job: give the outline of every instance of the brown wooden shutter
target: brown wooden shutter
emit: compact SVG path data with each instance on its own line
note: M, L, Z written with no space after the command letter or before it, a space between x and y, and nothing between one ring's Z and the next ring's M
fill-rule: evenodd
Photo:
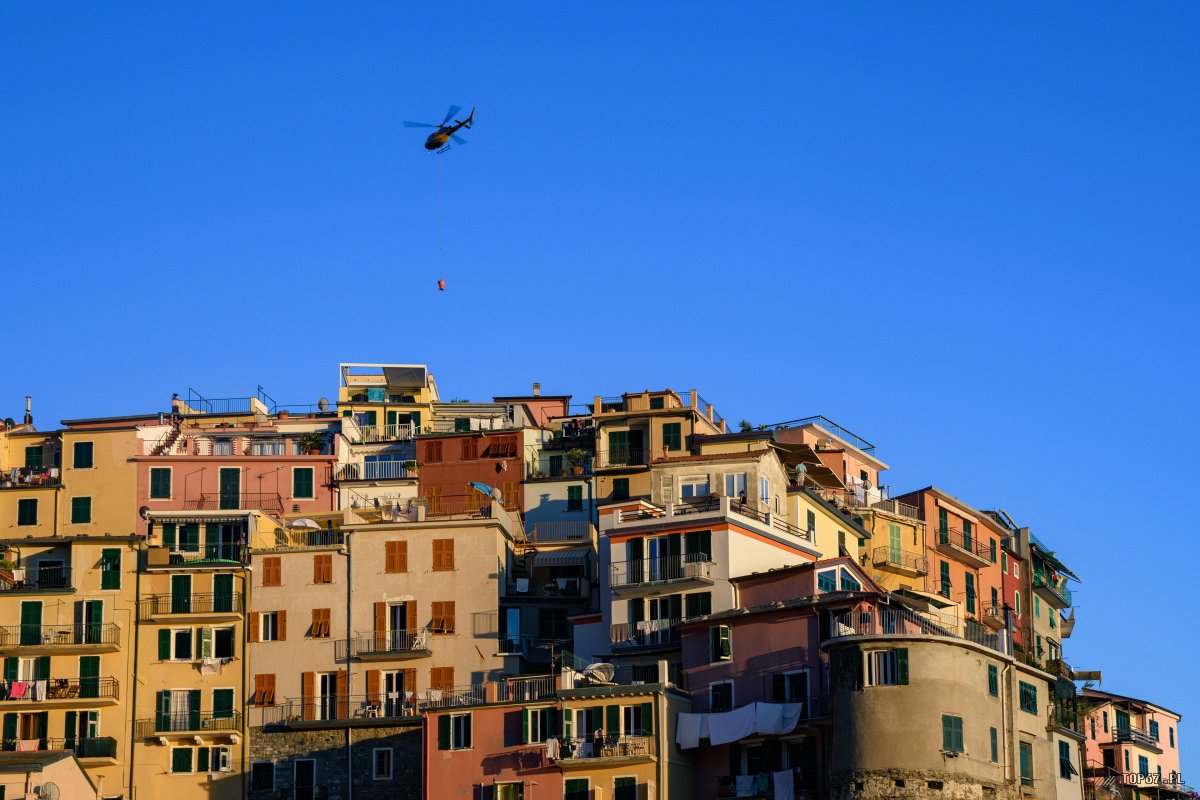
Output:
M406 629L410 632L414 633L418 630L417 611L417 604L415 600L411 600L406 603Z
M275 705L275 674L264 675L264 696L262 702L265 705Z
M453 667L442 667L438 668L432 668L430 672L431 676L431 688L445 690L453 688Z
M396 562L396 542L389 541L385 543L385 572L389 573L393 573L397 571L395 564Z
M367 703L378 703L380 699L380 670L367 670L366 676L367 692Z
M281 585L281 559L278 557L268 557L263 559L263 587L276 587Z
M249 642L258 642L260 635L260 612L250 612L248 624L249 625L248 638Z
M431 604L431 628L434 633L442 633L442 607L443 605L441 601L433 601Z
M302 718L305 720L312 720L315 716L315 706L316 702L314 694L315 676L315 672L303 672L301 684L302 706Z
M315 555L313 562L313 583L321 583L323 573L320 555Z
M286 641L287 626L286 621L286 611L282 610L277 612L277 641Z
M414 698L417 687L417 670L413 668L402 670L404 678L403 677L405 691L414 693Z
M448 633L453 633L455 630L455 601L445 601L443 604L443 630Z
M332 555L326 555L324 563L325 573L325 578L327 583L333 583Z
M441 548L442 540L438 539L434 539L432 542L432 570L436 571L441 569Z
M376 602L374 605L374 617L375 651L381 651L387 650L387 603L383 602Z
M251 705L261 705L264 694L265 675L256 675L254 677L254 692L250 702Z
M443 570L454 570L454 539L446 539L443 545Z
M321 638L321 627L322 609L317 609L315 608L311 610L311 617L310 636L313 638Z
M349 719L348 674L348 670L338 670L336 678L336 688L338 700L338 719Z

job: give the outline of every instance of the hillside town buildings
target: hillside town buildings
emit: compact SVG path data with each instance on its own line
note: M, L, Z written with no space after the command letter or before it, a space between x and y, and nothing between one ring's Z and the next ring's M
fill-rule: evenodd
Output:
M1074 667L1066 654L1075 623L1070 559L998 505L975 506L939 486L894 491L874 444L822 416L735 431L696 390L631 391L578 404L566 395L499 395L481 403L444 399L424 364L342 364L335 403L282 406L265 394L212 400L190 391L155 413L68 420L52 431L33 425L31 405L0 429L0 630L3 797L34 796L47 781L71 786L70 798L364 800L374 798L628 800L663 798L1148 798L1192 797L1180 771L1180 716L1161 705L1097 689L1098 665Z

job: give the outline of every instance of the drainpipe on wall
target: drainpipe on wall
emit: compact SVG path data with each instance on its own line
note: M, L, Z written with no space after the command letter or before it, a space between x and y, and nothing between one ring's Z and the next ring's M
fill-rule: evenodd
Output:
M130 730L135 733L136 721L137 698L138 680L136 676L136 666L139 655L140 625L133 624L133 658L128 662L132 668L127 672L131 679L130 714L129 718ZM130 736L127 740L129 768L129 780L128 785L131 798L136 797L136 790L134 785L135 751L136 753L135 736ZM140 581L142 573L142 561L146 552L144 544L137 549L137 567L135 581L135 604L139 604L141 596L140 587ZM135 605L135 622L139 611L139 606Z
M1003 768L1006 779L1012 782L1018 779L1013 773L1013 759L1010 755L1014 744L1010 730L1010 713L1012 706L1011 684L1013 660L1015 656L1011 631L1011 610L1005 602L1005 639L1008 651L1008 659L1005 664L1002 671L1004 689L1000 697L1004 740L1004 745L1002 749Z
M251 606L251 592L253 581L252 563L249 563L251 558L249 551L253 541L253 534L248 525L245 532L246 546L242 556L248 560L243 573L243 590L242 625L243 639L241 652L243 653L242 664L242 697L243 701L251 695L249 679L249 631L248 610ZM241 748L241 795L247 798L249 792L248 775L249 771L245 769L248 757L249 733L249 724L248 713L243 713L243 733L240 744Z
M351 651L352 641L351 593L352 577L352 560L350 556L350 547L352 539L352 533L343 531L344 544L338 553L346 558L346 652L348 657ZM353 800L354 773L352 766L352 729L347 725L346 735L347 800ZM347 696L352 695L352 680L353 676L351 659L347 658L346 666L347 670Z

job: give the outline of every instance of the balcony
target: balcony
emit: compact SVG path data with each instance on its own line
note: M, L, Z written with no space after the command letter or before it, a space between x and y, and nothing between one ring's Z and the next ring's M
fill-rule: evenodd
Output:
M0 706L24 702L36 702L40 704L68 705L73 702L83 702L93 705L96 699L115 701L119 699L119 685L117 679L110 677L95 677L91 678L52 678L46 681L45 695L34 698L34 686L33 682L10 681L8 685L0 694Z
M387 461L376 461L361 463L347 463L339 466L336 473L338 481L374 481L379 480L414 479L418 478L418 471L415 467L411 469L405 468L405 464L415 464L415 460L391 460Z
M293 528L284 530L277 530L273 532L273 536L265 539L256 537L254 549L256 553L262 551L306 549L337 547L344 546L345 536L343 531L329 528L323 529Z
M915 520L920 520L920 510L915 506L903 503L885 496L877 489L857 491L853 489L821 489L816 492L825 500L841 510L845 514L847 510L866 511L877 510Z
M61 485L61 470L56 467L13 467L8 472L0 473L0 489L23 489L47 487L57 487Z
M512 678L498 684L499 695L490 698L487 685L481 684L389 693L383 692L337 696L287 698L280 704L263 707L263 725L278 725L294 728L348 727L357 724L368 726L384 720L413 720L428 711L479 706L492 702L508 702L512 700L539 700L555 694L543 695L530 691L520 692L515 688L504 691L505 685L518 683ZM531 686L534 679L524 679L519 683ZM546 679L553 683L553 678L537 678L541 686Z
M198 711L171 713L161 713L150 719L143 719L135 721L135 738L145 739L163 736L217 732L236 733L241 732L243 725L242 713L235 711L202 712Z
M590 476L593 472L593 458L590 454L579 463L572 463L565 455L545 456L529 460L526 465L526 480L530 481L543 480L557 480Z
M260 510L267 513L283 514L283 504L281 496L277 493L238 493L238 494L228 493L202 493L199 498L185 501L185 508L189 510Z
M573 543L587 543L593 540L594 530L590 522L582 521L569 521L565 522L540 522L532 523L532 527L527 530L526 535L528 543L533 545Z
M988 605L983 607L983 612L981 616L981 623L993 631L998 631L1006 628L1006 611L1003 606L995 605Z
M569 577L565 578L555 578L544 581L533 579L515 579L506 584L505 598L512 600L530 599L541 600L571 600L575 601L589 599L591 594L591 584L585 577Z
M417 432L415 426L410 423L396 423L380 425L357 425L357 436L350 436L352 442L359 444L369 444L387 442L408 441L414 439Z
M11 580L0 572L0 592L39 593L56 593L65 592L72 593L76 590L71 585L71 567L62 566L60 567L41 567L34 569L15 568L11 570Z
M1115 743L1127 743L1141 746L1151 750L1156 753L1161 753L1162 751L1159 746L1159 742L1147 731L1134 727L1124 727L1113 730L1113 737L1112 741Z
M1053 608L1059 610L1070 607L1072 603L1072 593L1063 580L1057 583L1050 579L1042 572L1035 571L1033 578L1034 588L1038 595Z
M1077 709L1066 705L1051 704L1048 712L1047 731L1052 732L1069 733L1082 737L1082 730Z
M875 568L907 576L914 577L925 575L928 571L927 559L921 555L888 546L876 547L873 554L873 563Z
M714 564L706 553L697 553L681 556L666 556L649 559L639 559L613 563L610 567L610 586L614 595L622 597L636 597L659 591L666 586L682 589L714 585L715 581L711 574Z
M956 529L947 528L938 530L936 534L935 543L937 550L971 567L981 568L991 564L990 550L981 540L971 535L967 535Z
M415 630L395 630L384 632L354 633L348 642L341 640L335 641L335 656L337 660L357 659L361 661L388 660L408 660L429 657L432 653L430 645L431 632L429 628Z
M598 451L592 461L594 470L609 469L617 469L642 466L647 464L647 452L641 448L628 448L618 450Z
M243 610L243 593L201 593L178 595L149 595L141 601L140 615L143 619L164 616L222 617L240 615Z
M641 620L635 624L623 623L613 624L610 629L610 644L613 652L626 652L636 650L674 647L680 643L683 618Z
M115 759L117 747L116 739L112 737L88 737L86 738L54 739L46 739L46 750L65 750L72 751L77 758L82 760L100 758Z
M605 765L630 765L657 761L656 737L647 735L635 735L613 736L598 737L590 736L560 739L560 755L556 765L565 770L576 768L589 768Z
M147 567L190 567L241 566L248 563L248 547L240 544L223 544L197 545L190 548L178 545L172 547L152 546L147 549Z
M75 650L90 652L115 651L119 645L120 629L115 623L92 624L62 625L17 625L0 627L0 653L9 652L30 653L43 651L52 652Z
M872 608L835 615L832 621L830 639L854 636L939 636L971 642L1005 654L1009 653L1004 635L987 633L983 626L976 624L961 625L957 616L932 610L920 611L897 609Z

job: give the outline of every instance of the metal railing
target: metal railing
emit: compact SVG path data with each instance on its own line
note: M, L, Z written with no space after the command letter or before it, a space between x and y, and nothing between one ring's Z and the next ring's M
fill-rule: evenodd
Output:
M176 545L171 548L169 555L169 565L193 565L219 563L246 563L249 548L241 544L227 544L196 545L194 549L187 549L186 545Z
M582 760L647 757L656 756L656 737L649 735L610 735L600 736L587 736L567 738L560 738L560 759Z
M639 621L637 624L617 623L610 626L610 643L613 649L632 649L673 644L680 641L684 618L671 618Z
M697 405L696 410L703 416L707 417L711 411L712 416L711 421L719 427L724 422L724 418L717 412L713 406L702 397L697 394Z
M968 627L962 633L957 616L931 610L920 612L908 609L897 608L893 609L875 608L844 613L833 616L831 638L859 635L933 635L968 640L1005 653L1004 637L988 633L980 626Z
M543 598L554 597L577 598L590 598L591 583L585 578L579 576L569 578L557 578L547 582L542 582L529 579L509 580L506 586L506 596L511 597L530 597Z
M683 498L672 506L672 516L684 516L694 514L709 513L720 510L721 505L719 496L711 495L700 497Z
M917 506L902 503L897 500L885 497L880 490L869 490L857 491L853 489L817 489L816 491L822 498L840 508L871 510L880 510L915 520L921 520L920 512Z
M1083 733L1077 709L1069 706L1060 706L1056 704L1051 704L1048 710L1048 727L1071 731L1078 734Z
M1072 592L1065 584L1059 585L1050 580L1043 573L1034 571L1034 586L1048 591L1067 606L1072 606Z
M112 737L87 737L85 738L58 738L45 740L47 750L65 750L72 751L77 758L115 758L117 746L116 739Z
M22 488L28 486L57 486L61 484L61 470L56 467L12 467L9 471L0 473L0 488Z
M530 544L545 544L575 542L589 542L592 537L592 523L584 521L565 521L563 522L534 522L527 525L526 537Z
M340 546L344 544L345 536L343 531L334 529L322 529L295 528L286 530L277 530L274 535L274 544L270 547L276 549L301 549L323 547Z
M528 702L554 698L557 692L555 677L551 675L544 676L510 677L497 682L497 689L496 702L504 703L509 702Z
M240 591L233 593L197 593L181 595L150 595L142 599L140 612L142 617L171 614L196 614L239 613L243 612L243 595Z
M647 461L645 448L624 448L617 450L606 450L597 452L593 461L593 469L599 469L615 467L636 466L645 465Z
M274 725L297 722L339 721L361 719L396 719L418 717L421 711L413 691L391 692L380 691L375 693L302 698L287 698L281 703L261 707L263 725Z
M30 592L63 590L71 588L71 568L67 566L55 567L47 567L43 566L31 569L16 568L11 571L12 577L11 583L6 577L0 575L0 592Z
M968 536L956 529L950 528L939 528L936 532L936 544L949 546L957 550L985 561L990 561L990 549L981 539L974 536Z
M202 712L198 711L156 714L153 718L137 720L135 724L135 737L140 739L153 737L165 733L175 733L217 731L237 731L243 728L243 720L241 712L235 710Z
M1116 728L1113 732L1113 742L1127 742L1145 745L1151 747L1158 747L1158 743L1150 733L1142 729L1130 726L1125 728Z
M411 460L390 460L370 462L341 464L338 468L336 474L338 480L346 481L361 480L384 480L417 477L417 469L409 470L403 466Z
M666 581L710 578L713 565L711 555L701 552L677 556L667 556L616 562L610 565L610 586L614 587L627 586Z
M243 492L236 495L220 493L202 493L199 498L185 501L185 508L189 510L261 510L266 512L283 513L283 505L281 496L277 493L249 493Z
M618 523L624 523L664 517L666 513L664 509L657 507L652 508L638 508L618 511Z
M555 478L577 476L581 477L592 474L592 459L590 455L578 464L572 462L564 455L559 456L543 456L526 461L526 479Z
M348 641L342 640L335 641L335 656L338 660L373 655L383 655L391 653L427 653L430 648L431 630L427 627L414 630L395 630L363 633L355 632Z
M836 423L821 415L817 415L795 420L764 426L770 428L779 428L800 427L810 424L815 424L867 454L874 455L876 449L873 444Z
M876 567L880 568L895 567L910 570L922 574L928 573L928 562L926 557L915 553L884 545L874 549L873 562Z
M488 518L490 508L494 501L478 492L463 495L447 495L437 496L427 495L422 498L427 510L426 518ZM513 511L519 510L521 499L517 496L504 496L502 505L506 510Z
M45 681L45 693L35 698L33 694L33 682L10 681L7 690L0 697L0 703L36 700L44 701L53 700L71 700L79 698L88 699L96 698L119 699L119 685L117 679L110 677L93 677L89 678L52 678ZM18 690L17 684L22 685Z
M414 425L410 423L394 423L381 425L358 425L358 432L357 443L374 443L392 441L405 441L413 439L417 431Z
M187 406L197 413L208 414L251 413L255 410L252 401L257 398L247 397L221 398L207 399L189 387Z
M58 625L17 625L0 627L0 647L29 646L44 647L51 646L114 645L119 643L120 628L114 623L97 623L92 624Z

